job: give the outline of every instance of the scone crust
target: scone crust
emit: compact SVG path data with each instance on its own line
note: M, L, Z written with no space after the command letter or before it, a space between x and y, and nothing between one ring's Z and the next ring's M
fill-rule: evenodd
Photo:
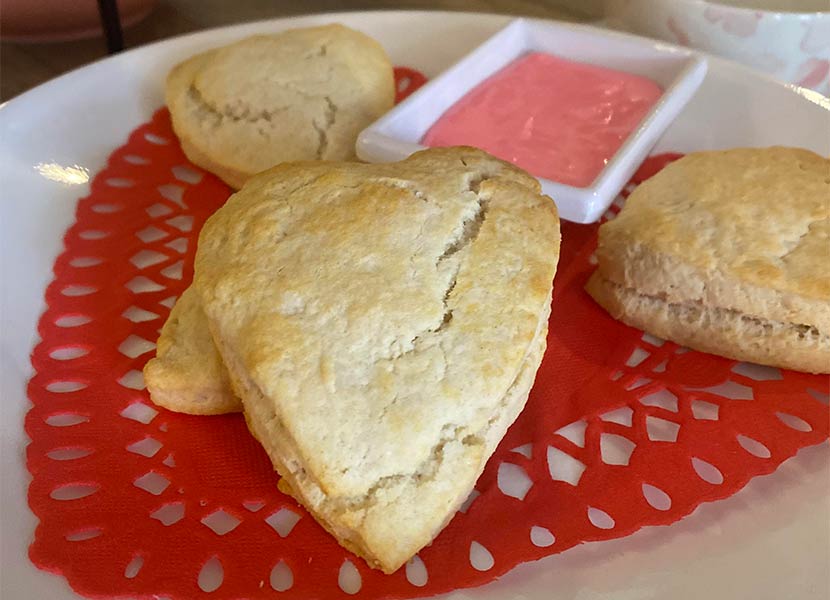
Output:
M356 507L345 516L343 502L326 496L300 466L292 446L284 443L284 433L276 418L265 428L261 413L254 420L244 413L250 432L259 440L270 438L274 441L264 445L281 478L278 485L280 491L293 497L308 510L323 527L336 538L342 546L366 560L368 564L389 574L400 568L412 555L414 550L426 546L450 522L471 492L487 461L508 429L524 407L546 348L547 322L545 318L543 327L536 337L516 379L499 404L492 422L482 434L486 442L479 453L457 452L441 462L429 482L408 477L393 492L393 497L367 507ZM257 393L243 376L243 380L234 381L237 389ZM446 485L446 481L452 482L452 489L439 489ZM452 479L464 474L465 480Z
M433 537L462 502L496 445L524 403L526 392L507 394L527 365L539 366L533 351L544 336L559 245L558 219L552 200L540 194L537 181L514 167L470 147L423 150L400 163L382 165L297 163L282 165L254 178L205 224L200 237L195 278L215 340L242 396L249 422L279 470L306 505L343 540L384 570L393 571Z
M664 297L669 303L694 302L773 320L814 326L825 332L830 331L830 161L804 149L774 147L759 149L750 148L688 154L639 186L630 196L618 217L601 226L598 250L599 270L605 279L650 296Z
M695 304L672 304L659 297L647 296L604 279L599 273L594 273L585 288L593 298L616 319L657 336L699 350L743 361L814 373L830 373L830 336L789 323L782 323L748 317L739 313Z
M238 190L251 175L282 162L294 160L346 160L354 157L354 144L358 133L392 107L394 100L394 78L392 65L383 48L372 37L338 24L289 30L277 34L253 36L232 44L196 55L174 67L167 78L165 96L174 129L188 158L196 164L212 172Z
M163 327L157 343L157 356L147 362L144 369L145 383L153 402L170 410L197 415L210 415L241 411L242 407L238 398L233 394L229 377L211 336L198 294L192 288L188 288L177 301Z

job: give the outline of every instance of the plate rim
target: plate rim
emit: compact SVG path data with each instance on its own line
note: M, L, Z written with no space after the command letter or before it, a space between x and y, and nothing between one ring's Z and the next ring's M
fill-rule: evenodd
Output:
M254 30L267 27L273 24L283 29L296 22L304 22L310 24L309 20L316 22L327 19L342 19L352 23L359 23L361 19L368 17L404 17L408 19L418 19L422 17L447 16L454 18L482 17L503 19L505 23L516 16L484 12L409 10L341 11L277 17L215 27L179 35L134 48L113 56L107 56L63 74L0 104L0 121L25 113L27 105L35 101L40 102L42 94L48 94L76 78L118 62L131 60L144 53L150 53L164 46L196 45L213 35L226 35L230 32L239 31L242 36L246 29ZM22 428L22 421L7 422L10 416L15 417L20 410L24 416L30 406L24 387L20 392L23 406L1 406L0 431L3 438L2 444L4 452L2 457L3 479L17 481L18 477L14 472L14 478L6 479L6 470L13 462L12 469L19 470L27 485L31 478L25 463L25 447L29 440ZM826 110L826 115L830 116L830 100L823 97L824 103L819 103L809 97L816 92L778 81L770 76L753 70L745 66L706 54L715 70L725 72L736 72L742 76L759 82L759 85L774 85L784 88L812 104L817 104ZM64 576L53 577L54 573L41 570L33 565L26 554L22 557L14 557L15 565L19 559L35 574L38 581L38 589L43 588L41 581L49 581L48 589L59 592L53 598L62 600L77 597ZM596 23L573 23L566 21L533 17L533 20L560 23L576 27L586 27L647 40L651 39L597 26ZM21 545L17 539L13 545L6 534L9 519L3 517L2 522L4 559L0 563L4 573L9 562L5 555L5 550L17 550ZM25 502L25 488L22 495L18 489L14 496L23 496L23 503L27 519L37 526L38 521ZM0 154L13 151L14 147L0 136ZM540 561L533 563L518 566L524 574L527 568L538 568ZM4 375L14 367L3 364L0 370L0 375ZM34 323L27 324L35 333L42 309ZM466 591L473 593L494 586L490 584L484 588L475 588ZM31 364L25 374L26 382L32 376ZM76 198L82 194L81 189L76 188L72 195ZM468 597L462 589L458 594L458 598ZM139 124L131 122L130 131ZM0 404L17 404L16 399L12 398L13 402ZM29 574L20 574L28 580ZM5 363L6 358L5 353L1 357ZM43 290L41 287L40 296L42 301ZM30 352L32 348L26 348L26 354ZM24 540L27 549L29 540ZM656 40L650 40L656 43L663 43ZM457 594L450 594L455 599ZM3 492L4 499L7 492ZM568 552L573 553L575 549Z

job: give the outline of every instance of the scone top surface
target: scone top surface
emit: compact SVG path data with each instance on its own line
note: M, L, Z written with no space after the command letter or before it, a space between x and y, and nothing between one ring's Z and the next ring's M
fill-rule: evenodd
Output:
M380 482L423 475L448 440L461 441L471 449L471 462L482 459L474 453L485 444L476 434L486 429L501 399L519 373L531 345L544 324L559 245L558 220L552 200L540 194L537 181L511 166L470 147L422 151L400 163L375 165L303 163L282 165L254 178L206 223L200 237L196 261L196 281L217 342L228 364L244 368L294 443L307 472L327 495L361 498Z
M604 278L644 294L658 296L672 302L698 302L784 322L807 323L830 329L830 161L804 149L774 147L761 149L737 149L718 152L692 153L669 165L634 191L620 215L600 228L600 271Z
M175 67L167 78L166 101L171 113L174 128L191 160L215 172L234 187L240 187L251 175L284 161L317 159L342 160L353 157L356 135L365 127L393 106L394 80L392 66L383 48L369 36L340 25L334 25L291 30L271 35L258 35L195 56Z

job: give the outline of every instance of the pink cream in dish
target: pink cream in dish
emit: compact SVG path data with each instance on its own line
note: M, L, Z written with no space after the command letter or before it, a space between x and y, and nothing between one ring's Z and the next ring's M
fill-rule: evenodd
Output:
M422 143L427 146L472 145L511 162L539 177L577 187L588 187L664 92L655 82L642 76L561 58L541 52L533 52L519 58L481 83L445 112L424 136Z

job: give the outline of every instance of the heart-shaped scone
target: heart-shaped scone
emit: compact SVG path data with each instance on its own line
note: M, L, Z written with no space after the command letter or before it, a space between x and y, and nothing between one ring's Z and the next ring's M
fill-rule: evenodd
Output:
M474 148L426 149L399 163L377 165L311 162L284 164L256 176L207 222L200 235L194 279L214 338L242 402L247 422L295 497L345 546L385 572L393 572L436 536L467 497L490 455L523 407L544 351L554 274L559 254L559 222L553 202L541 193L535 178Z

